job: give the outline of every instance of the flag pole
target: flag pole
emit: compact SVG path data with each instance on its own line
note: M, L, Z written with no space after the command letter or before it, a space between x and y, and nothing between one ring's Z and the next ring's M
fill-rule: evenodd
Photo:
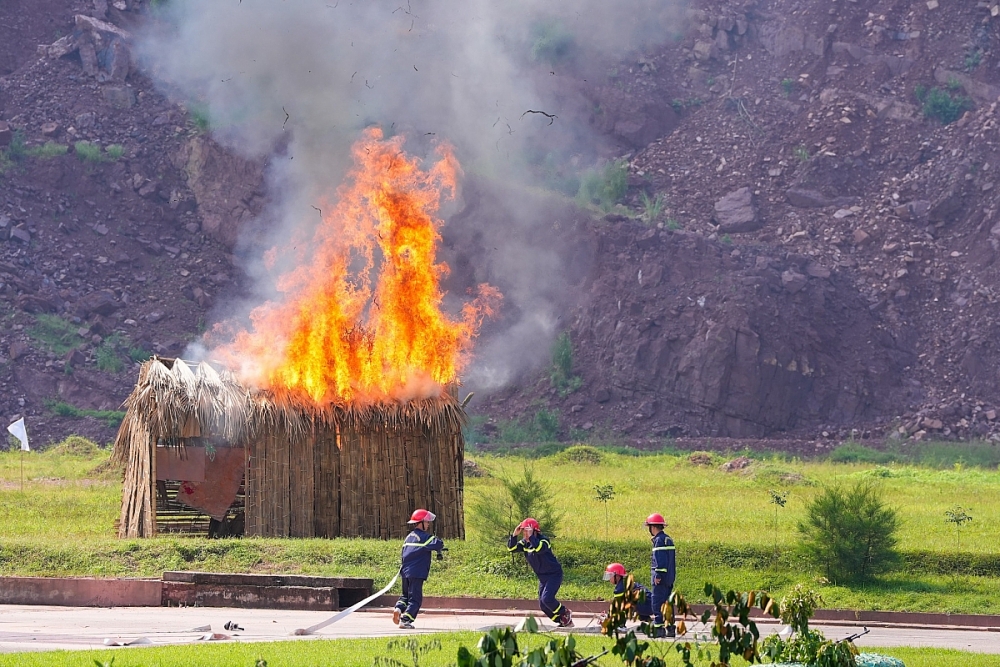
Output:
M21 480L20 484L21 488L20 489L23 495L23 483L24 479L23 472L23 462L24 452L23 447L20 452L20 474Z

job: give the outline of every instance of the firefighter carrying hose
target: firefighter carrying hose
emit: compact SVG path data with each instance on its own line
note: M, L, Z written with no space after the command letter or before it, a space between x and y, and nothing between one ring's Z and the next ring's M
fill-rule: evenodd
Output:
M627 571L621 563L611 563L606 568L604 575L604 580L609 581L614 585L614 599L618 600L625 597L627 578ZM647 623L651 621L653 616L652 594L649 589L633 580L632 585L632 590L641 592L642 596L636 610L640 621Z
M548 539L540 532L538 522L532 518L526 518L517 527L508 540L508 551L513 552L523 552L527 562L535 573L539 581L539 604L541 611L561 627L573 627L572 612L556 599L556 595L561 585L563 578L562 566L553 553ZM518 539L518 533L523 533L522 539Z
M672 540L664 531L666 524L664 517L660 513L655 513L646 518L645 524L651 536L652 544L651 571L653 619L653 632L655 637L674 637L676 632L674 624L665 628L662 607L670 598L676 575L675 545Z
M426 509L416 509L407 524L415 526L404 540L401 557L402 594L395 606L393 622L403 629L411 629L422 604L423 595L422 591L424 582L428 578L431 564L431 552L436 550L440 561L441 553L445 549L443 541L430 533L436 515Z

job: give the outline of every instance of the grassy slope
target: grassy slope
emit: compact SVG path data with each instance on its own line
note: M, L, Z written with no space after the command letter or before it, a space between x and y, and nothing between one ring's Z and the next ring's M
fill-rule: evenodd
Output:
M230 644L199 644L184 646L139 648L119 650L30 653L0 655L0 667L79 667L114 660L114 667L252 667L262 658L271 667L316 667L322 665L336 665L340 667L371 667L374 656L389 656L408 664L412 661L404 650L387 648L388 640L381 638L295 642ZM909 667L1000 667L1000 655L973 654L959 651L934 649L886 648L871 651L900 658ZM473 633L450 633L417 638L423 643L437 638L441 643L441 649L431 651L419 661L422 667L443 667L454 663L458 647L464 645L474 651L480 635ZM606 646L606 639L595 636L577 636L577 650L585 654L596 654ZM652 650L659 650L670 665L681 665L678 655L665 644ZM520 644L522 651L528 650L546 638L542 637L526 637L522 634ZM620 663L607 659L601 662L608 665Z
M642 534L641 519L653 509L665 512L678 545L679 586L693 601L706 579L727 587L766 588L777 594L803 580L819 587L820 574L801 561L794 550L796 524L808 499L823 485L876 474L905 519L901 539L909 561L903 571L866 586L821 586L827 606L873 609L1000 613L1000 548L996 533L1000 511L1000 473L978 469L948 469L770 460L755 463L749 472L731 473L689 464L685 457L665 455L640 457L606 454L601 465L566 463L561 455L534 461L535 470L549 480L567 516L555 547L568 572L562 593L567 599L591 599L608 595L600 575L607 560L620 560L642 576L648 561L648 541ZM167 569L201 569L221 571L290 572L368 576L385 583L398 565L398 544L371 540L210 540L189 538L118 541L112 535L120 494L117 476L92 472L106 461L106 452L92 458L46 453L25 456L25 493L18 491L19 453L0 453L0 574L154 576ZM511 560L502 549L472 539L465 543L453 542L446 563L435 564L426 592L432 595L534 597L536 584L520 560ZM955 556L954 528L944 521L944 511L956 503L969 507L976 520L963 531L962 551L976 556L971 564ZM779 562L773 563L774 507L767 502L770 487L789 490L789 503L778 515ZM617 494L610 506L609 540L604 540L604 508L593 497L593 485L612 482ZM478 462L497 473L519 474L521 460L478 457ZM495 478L468 479L469 494L497 483ZM988 576L974 574L985 563Z

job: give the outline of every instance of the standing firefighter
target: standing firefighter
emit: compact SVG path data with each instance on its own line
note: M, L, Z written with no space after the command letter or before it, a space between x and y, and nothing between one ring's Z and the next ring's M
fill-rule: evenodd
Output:
M412 629L414 620L419 612L423 596L422 592L424 581L428 578L431 564L431 551L437 551L439 561L444 547L443 541L430 533L436 515L426 509L416 509L407 523L415 527L404 540L401 558L402 593L395 606L393 621L399 628Z
M614 585L614 599L619 600L625 598L628 575L624 566L619 563L611 563L606 568L604 575L604 580L609 581ZM651 591L644 586L632 580L632 590L641 593L636 609L640 621L644 623L650 622L653 616L652 595Z
M539 581L539 604L541 611L561 627L573 627L572 612L556 599L556 595L561 585L563 578L562 566L553 553L548 539L540 533L538 522L532 518L526 518L517 527L508 540L508 551L513 552L523 552L527 562L535 573ZM523 538L518 540L518 533L523 533Z
M675 637L675 625L664 628L663 606L670 598L676 575L675 546L672 540L664 531L666 523L664 518L660 513L655 513L646 518L645 524L652 538L651 577L652 581L653 631L656 637Z

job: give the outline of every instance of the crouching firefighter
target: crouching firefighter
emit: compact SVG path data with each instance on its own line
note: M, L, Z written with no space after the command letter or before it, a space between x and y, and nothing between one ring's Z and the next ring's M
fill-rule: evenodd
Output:
M432 551L436 551L440 561L441 553L445 549L443 541L430 533L436 515L426 509L416 509L407 524L415 526L405 539L402 547L401 562L402 593L396 604L393 614L393 622L403 629L412 629L414 620L419 612L423 597L422 588L429 575Z
M666 523L663 516L657 512L647 517L645 524L651 536L652 544L651 569L653 625L654 637L675 637L676 631L675 627L672 623L665 629L663 611L663 605L669 601L676 576L675 546L672 540L664 531Z
M611 563L606 568L604 575L604 580L609 581L615 586L613 596L616 601L624 599L626 595L626 587L628 580L628 575L624 566L619 563ZM652 594L650 590L632 579L631 591L637 593L639 599L636 608L636 612L641 622L646 623L651 622L653 617Z
M553 553L548 539L539 530L539 523L534 518L526 518L517 527L508 540L508 551L513 552L523 552L527 561L539 580L539 604L541 611L560 627L573 627L572 612L557 600L556 596L563 580L563 571L560 563ZM523 534L522 539L518 539L519 532Z

